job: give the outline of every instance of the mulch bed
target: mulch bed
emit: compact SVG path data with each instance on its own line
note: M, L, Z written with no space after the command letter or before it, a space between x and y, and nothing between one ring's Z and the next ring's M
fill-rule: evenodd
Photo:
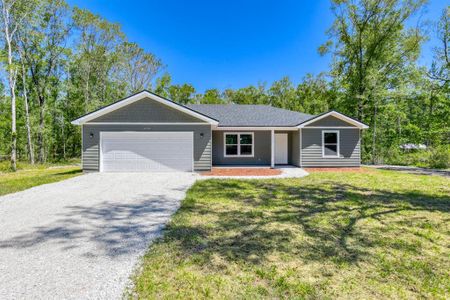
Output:
M279 175L283 172L282 171L277 169L263 168L212 168L212 170L208 172L202 172L201 175L204 176L270 176Z
M343 168L305 168L306 171L310 173L317 172L346 172L365 173L370 173L374 171L365 168L355 167L345 167Z

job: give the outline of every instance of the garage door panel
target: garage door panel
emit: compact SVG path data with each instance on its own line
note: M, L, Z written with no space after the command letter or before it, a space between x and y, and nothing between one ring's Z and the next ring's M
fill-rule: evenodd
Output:
M103 169L104 172L150 172L148 171L157 172L182 171L191 171L191 167L189 167L190 161L186 160L187 161L181 162L176 160L172 161L151 161L121 160L123 161L110 163L108 162L105 163ZM181 169L180 166L187 166L183 169Z
M156 172L179 171L192 171L193 163L193 132L102 132L101 157L102 171L107 172Z
M110 147L106 149L102 149L105 159L124 158L122 159L133 158L149 158L147 159L165 158L170 159L175 157L176 159L180 159L179 152L182 147L179 143L169 148L165 145L152 145L150 144L145 146L133 148L132 151L133 152L121 150L124 146ZM186 146L190 148L190 145Z

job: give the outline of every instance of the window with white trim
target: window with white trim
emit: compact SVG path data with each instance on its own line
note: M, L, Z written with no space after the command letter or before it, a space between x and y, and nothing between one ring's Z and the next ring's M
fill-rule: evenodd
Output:
M339 131L335 130L323 130L322 133L322 156L325 157L340 157L340 150L339 135Z
M254 153L254 136L252 132L248 133L224 133L224 157L253 157Z

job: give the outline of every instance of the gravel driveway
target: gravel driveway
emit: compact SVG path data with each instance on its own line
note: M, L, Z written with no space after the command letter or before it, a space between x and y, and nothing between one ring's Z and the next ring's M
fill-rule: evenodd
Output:
M448 169L435 169L423 168L411 166L406 166L386 165L367 165L367 167L370 167L378 169L393 170L406 173L424 175L434 175L446 177L450 177L450 170Z
M189 173L165 173L157 174L135 173L94 173L51 184L40 186L21 192L0 197L0 299L116 299L121 297L125 288L129 283L129 277L140 257L146 250L151 240L155 238L172 214L176 211L188 188L195 182L197 175Z

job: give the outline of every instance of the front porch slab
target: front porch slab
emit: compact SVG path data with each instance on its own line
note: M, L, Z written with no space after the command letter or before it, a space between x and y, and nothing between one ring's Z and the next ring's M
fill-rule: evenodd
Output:
M309 173L302 169L294 166L281 166L273 168L267 167L244 167L238 166L240 167L213 167L211 171L207 172L199 172L201 176L200 179L209 179L213 178L228 179L256 179L279 178L298 178L303 177L309 175Z

